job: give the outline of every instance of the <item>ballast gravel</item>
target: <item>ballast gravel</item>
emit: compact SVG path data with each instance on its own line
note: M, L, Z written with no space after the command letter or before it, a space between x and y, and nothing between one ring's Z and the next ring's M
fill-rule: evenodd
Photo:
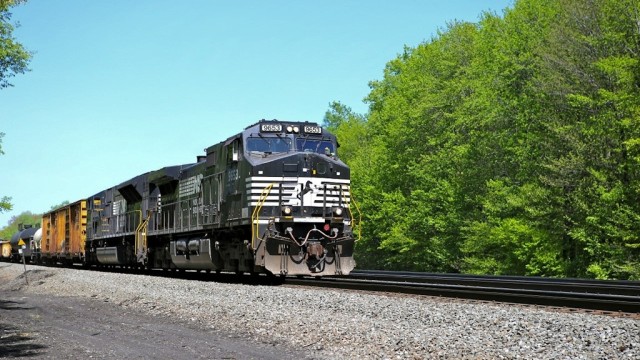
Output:
M200 327L237 335L250 342L287 345L305 352L310 358L327 359L625 359L640 359L640 320L585 313L558 312L548 309L500 304L474 303L428 297L397 296L314 288L250 285L188 280L136 274L122 274L74 269L27 266L27 277L33 277L27 286L25 282L22 265L5 266L0 268L0 279L6 281L2 288L35 295L70 296L89 298L99 302L114 303L128 310L144 312L159 317L171 317Z

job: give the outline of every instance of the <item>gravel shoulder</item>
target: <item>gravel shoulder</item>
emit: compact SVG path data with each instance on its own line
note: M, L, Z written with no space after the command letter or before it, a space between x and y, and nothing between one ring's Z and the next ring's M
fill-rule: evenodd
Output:
M7 297L1 292L3 298L0 302L0 313L7 313L7 317L0 320L0 358L27 357L42 359L203 359L267 359L298 358L290 352L275 348L268 348L260 344L247 344L241 339L177 322L170 318L160 318L125 310L114 304L105 304L99 301L74 297L54 297L14 296Z
M522 358L549 359L640 359L640 321L585 313L563 313L511 305L476 304L426 297L403 297L345 291L218 283L206 281L194 281L154 276L110 273L73 269L27 266L27 286L22 265L0 263L0 356L46 358L141 358L284 359L288 358L391 359L453 358L470 359Z
M30 291L44 284L59 271L46 269L29 270L26 275L16 273L12 268L9 275L6 268L0 270L0 358L67 359L288 359L307 358L305 354L288 349L280 344L256 343L244 339L236 334L222 332L207 328L194 321L190 322L169 314L162 316L128 306L121 302L112 302L113 298L93 295L86 297L81 295L65 296L46 291L42 293ZM59 288L55 293L65 294L64 286L52 285ZM2 268L8 265L0 264Z

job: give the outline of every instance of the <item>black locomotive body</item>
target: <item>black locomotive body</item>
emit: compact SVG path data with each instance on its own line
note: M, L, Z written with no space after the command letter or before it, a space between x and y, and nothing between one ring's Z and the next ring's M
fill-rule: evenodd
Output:
M148 268L187 269L292 275L333 275L348 274L354 267L352 222L349 168L336 157L336 137L314 123L271 121L263 120L247 128L242 132L206 149L196 163L167 167L138 176L117 186L102 191L87 199L85 262L90 265L144 266Z

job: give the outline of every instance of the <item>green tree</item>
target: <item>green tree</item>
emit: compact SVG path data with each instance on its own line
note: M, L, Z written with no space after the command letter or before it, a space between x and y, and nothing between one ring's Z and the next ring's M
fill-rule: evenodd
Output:
M28 211L27 211L12 217L7 226L6 226L0 230L0 238L5 239L10 239L18 230L20 224L27 225L40 226L42 217L40 214L34 214Z
M352 162L368 145L368 141L365 130L367 120L365 115L354 113L351 108L339 102L333 102L329 105L329 109L325 114L323 122L324 127L336 135L339 141L339 155L342 160L348 163Z
M541 76L540 91L549 94L549 107L557 111L548 118L553 123L550 133L559 147L549 163L545 183L562 196L558 204L563 207L565 232L564 250L571 263L569 275L605 278L640 278L640 98L640 35L637 27L640 22L640 0L614 0L570 1L559 1L562 10L558 21L554 23L553 36L549 38L547 50L544 54L546 63Z
M66 200L58 204L53 205L50 207L50 211L52 211L62 207L70 204L70 202Z
M637 30L640 19L639 0L519 0L501 16L486 12L477 24L452 22L432 39L414 48L406 47L401 55L387 63L383 79L370 83L369 112L355 139L366 138L365 154L354 152L347 156L354 172L354 187L363 199L363 246L358 246L359 265L392 269L553 276L583 276L605 278L640 278L640 34ZM328 115L326 124L349 133L343 125L349 117L344 106L334 106Z
M0 200L0 213L6 211L8 211L12 209L11 198L6 196L3 196Z
M352 205L351 210L355 220L355 226L354 230L358 239L356 253L363 255L357 258L359 266L370 267L378 267L368 254L375 252L378 247L369 238L361 236L365 224L361 223L362 214L367 213L371 202L366 190L368 182L372 148L370 138L367 129L367 116L353 112L351 108L339 102L331 102L324 118L323 125L337 136L339 143L338 156L350 166L352 183L351 190Z
M17 74L22 73L28 70L27 66L32 56L21 44L16 41L12 34L15 27L10 21L11 15L10 8L24 2L23 0L0 0L0 89L11 86L9 79Z
M465 183L459 175L467 171L464 159L468 151L469 124L456 113L474 92L468 75L474 54L478 28L472 23L452 23L434 38L414 49L406 48L400 56L387 64L383 79L371 83L372 90L367 99L370 104L369 130L372 137L371 166L367 196L371 201L365 225L366 236L374 239L378 245L377 254L384 254L382 266L392 269L459 271L459 233L467 201L460 189Z
M464 272L502 274L559 276L564 273L564 263L561 256L561 232L555 219L561 217L551 202L551 193L540 182L538 177L545 172L544 161L549 150L546 109L538 86L537 76L544 62L540 53L559 8L552 1L538 0L517 1L513 8L506 10L502 18L486 13L480 23L481 29L478 42L478 51L471 74L476 90L468 103L469 109L463 112L475 126L476 131L471 140L471 149L468 160L472 183L478 190L467 188L463 191L475 194L474 208L478 210L465 218L462 240L463 268Z

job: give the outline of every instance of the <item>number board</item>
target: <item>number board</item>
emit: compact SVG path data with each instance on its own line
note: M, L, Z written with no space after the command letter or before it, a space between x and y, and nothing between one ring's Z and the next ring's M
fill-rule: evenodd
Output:
M261 124L260 127L260 131L263 132L282 132L283 128L284 127L280 124Z
M322 132L322 128L318 126L315 126L305 125L304 128L303 127L305 133L312 134L321 134Z

